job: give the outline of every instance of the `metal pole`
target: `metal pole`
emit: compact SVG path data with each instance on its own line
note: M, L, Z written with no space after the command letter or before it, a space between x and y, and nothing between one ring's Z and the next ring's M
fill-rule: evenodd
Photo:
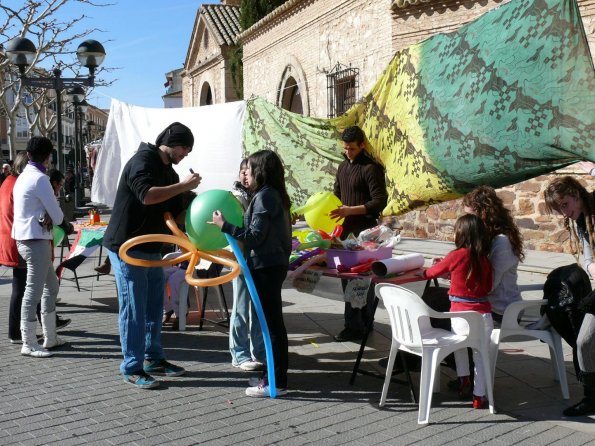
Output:
M75 111L75 118L78 122L78 140L77 149L80 167L80 181L79 183L80 187L81 201L84 201L85 196L84 187L84 176L83 172L84 162L84 156L82 128L82 120L81 122L82 110L80 104Z
M77 112L78 104L77 102L73 102L74 110L75 137L74 156L74 166L75 182L74 197L75 203L75 207L79 207L79 194L78 192L79 188L78 184L80 180L79 176L79 171L77 162L78 140Z
M57 169L62 172L64 172L63 168L62 149L62 95L61 97L62 92L61 71L58 67L53 70L54 78L54 90L56 94L56 102L57 124Z

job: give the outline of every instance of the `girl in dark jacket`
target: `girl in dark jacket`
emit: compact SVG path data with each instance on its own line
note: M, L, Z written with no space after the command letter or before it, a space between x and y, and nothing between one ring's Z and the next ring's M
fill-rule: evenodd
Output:
M243 244L248 266L259 295L270 334L275 368L276 394L279 396L286 395L288 362L288 339L283 319L281 289L288 270L289 256L291 252L291 234L290 201L285 185L283 164L277 154L269 150L264 150L255 153L248 158L247 178L249 188L254 194L244 216L244 227L240 228L227 222L221 212L217 210L213 214L213 223ZM254 397L270 397L267 375L255 385L246 389L246 395Z
M583 185L573 177L566 176L556 178L549 183L544 193L546 209L551 212L556 212L564 216L564 226L568 229L573 254L582 253L583 267L591 277L595 279L595 264L593 256L595 244L595 200L593 194L588 192ZM584 397L580 402L562 411L565 416L579 416L595 414L595 308L588 308L580 327L576 342L578 362L580 367L580 374L579 379L582 383L584 388ZM595 164L584 161L581 166L594 175L592 170Z

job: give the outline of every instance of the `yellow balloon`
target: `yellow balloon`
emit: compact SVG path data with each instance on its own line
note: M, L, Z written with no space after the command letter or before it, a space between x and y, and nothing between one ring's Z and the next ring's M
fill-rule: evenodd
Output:
M331 211L341 206L343 202L331 192L325 192L316 193L308 199L304 208L305 209L304 216L307 223L312 229L324 231L328 233L332 233L335 227L343 223L344 219L336 220L332 219L329 215Z

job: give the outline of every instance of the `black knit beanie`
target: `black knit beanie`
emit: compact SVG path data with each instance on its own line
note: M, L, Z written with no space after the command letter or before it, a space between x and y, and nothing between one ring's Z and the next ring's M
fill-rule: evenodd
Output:
M163 145L170 147L181 146L192 148L194 143L194 137L190 128L178 122L174 122L161 132L157 138L155 144L158 148Z

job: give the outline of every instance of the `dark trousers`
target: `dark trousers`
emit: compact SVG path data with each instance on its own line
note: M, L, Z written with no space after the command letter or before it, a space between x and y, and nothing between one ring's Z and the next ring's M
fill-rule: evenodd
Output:
M288 340L286 328L283 321L281 290L283 282L287 274L287 267L283 266L274 266L250 271L252 275L262 305L270 336L272 346L275 371L276 388L287 388L288 357Z
M345 302L344 316L345 322L345 328L359 334L363 334L368 324L373 322L373 306L375 294L375 284L371 282L367 295L367 304L362 308L353 308L349 302ZM341 279L342 288L344 293L349 281L345 279Z
M13 268L12 291L9 308L9 314L8 335L10 339L17 340L21 339L20 325L21 319L21 307L26 285L27 273L27 268Z

